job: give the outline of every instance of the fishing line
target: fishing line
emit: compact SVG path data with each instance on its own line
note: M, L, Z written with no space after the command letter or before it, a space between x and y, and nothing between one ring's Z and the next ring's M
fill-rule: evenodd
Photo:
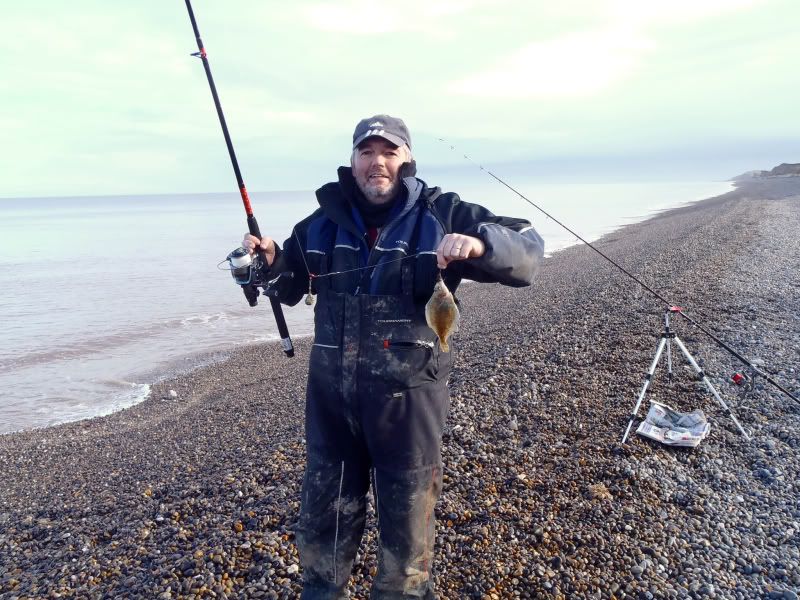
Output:
M508 189L588 246L638 284L652 295L664 303L671 312L676 312L753 371L754 374L760 376L798 404L800 401L797 397L771 378L767 373L760 369L734 349L711 332L696 319L684 313L682 308L671 303L664 297L595 246L531 200L515 188L466 154L462 154L465 159ZM454 152L458 152L456 147L443 138L435 138L446 145Z
M570 228L525 196L523 194L467 155L463 153L463 157L475 166L489 175L501 184L527 202L546 216L596 252L619 269L668 306L672 306L670 302L611 258ZM455 146L451 145L445 140L441 138L436 138L441 142L447 144L452 151L457 152Z
M424 254L420 252L402 257L397 259L393 259L362 267L338 271L322 274L316 274L312 273L306 260L302 244L297 233L296 227L293 227L292 232L298 245L299 251L309 277L309 286L305 301L306 305L310 306L314 304L313 280L338 275L372 269L387 264L401 261Z
M386 264L397 262L416 257L424 253L420 252L395 259L387 260L373 265L322 274L313 274L310 269L306 260L304 253L301 251L300 253L310 279L321 279L327 277L371 269L373 269ZM302 246L295 226L292 231L292 232L298 244L298 247L302 249Z
M317 279L359 271L376 268L387 264L401 261L419 256L423 254L422 252L414 254L395 259L387 260L373 265L340 271L336 271L319 275L309 274L313 279Z

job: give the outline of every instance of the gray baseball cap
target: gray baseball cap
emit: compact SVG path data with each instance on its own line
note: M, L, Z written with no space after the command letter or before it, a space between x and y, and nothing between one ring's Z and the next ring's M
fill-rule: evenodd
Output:
M366 139L375 136L383 138L398 146L406 145L411 149L411 140L409 131L402 119L389 116L389 115L382 114L363 119L357 124L353 136L353 147L354 149Z

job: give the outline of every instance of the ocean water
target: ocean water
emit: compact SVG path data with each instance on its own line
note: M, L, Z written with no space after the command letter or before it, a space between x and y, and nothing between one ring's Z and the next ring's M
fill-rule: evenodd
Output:
M144 400L153 381L197 366L196 356L221 356L234 346L278 338L267 301L251 309L227 271L217 268L228 252L237 247L246 228L239 194L226 194L0 199L0 434L107 414ZM730 191L728 182L547 184L519 181L511 183L522 193L589 241L628 223L644 219L657 211ZM579 241L517 196L491 180L464 178L446 188L459 191L463 199L482 203L496 213L529 218L545 239L548 254ZM283 241L293 225L317 207L313 192L267 192L250 194L262 232ZM312 311L303 304L284 309L292 337L310 335Z

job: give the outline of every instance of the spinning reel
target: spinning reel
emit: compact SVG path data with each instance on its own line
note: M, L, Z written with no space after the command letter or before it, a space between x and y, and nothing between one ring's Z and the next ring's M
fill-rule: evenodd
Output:
M293 278L293 273L289 272L282 273L272 279L267 278L269 268L259 255L251 255L244 247L238 247L227 255L225 259L229 265L229 269L234 280L240 286L250 306L256 306L258 302L257 298L262 293L259 289L263 290L263 294L268 297L278 297L276 286L283 277Z

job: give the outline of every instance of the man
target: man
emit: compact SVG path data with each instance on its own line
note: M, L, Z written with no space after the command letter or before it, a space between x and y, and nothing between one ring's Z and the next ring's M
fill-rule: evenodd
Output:
M315 309L315 336L310 358L306 405L307 461L297 533L304 583L302 599L342 599L365 525L367 491L372 484L379 530L378 566L371 597L375 599L434 598L431 570L434 539L434 508L442 487L441 440L449 403L447 381L453 354L442 352L424 318L424 307L431 294L439 268L448 287L454 293L462 278L522 287L530 284L543 254L543 241L527 221L495 216L481 206L462 202L455 193L444 193L416 178L409 131L403 121L383 114L359 121L354 133L350 168L340 167L338 181L326 184L316 192L320 208L296 226L281 250L271 239L246 235L243 244L251 253L258 244L266 252L272 275L293 272L279 281L280 301L293 306L312 288L318 299Z

